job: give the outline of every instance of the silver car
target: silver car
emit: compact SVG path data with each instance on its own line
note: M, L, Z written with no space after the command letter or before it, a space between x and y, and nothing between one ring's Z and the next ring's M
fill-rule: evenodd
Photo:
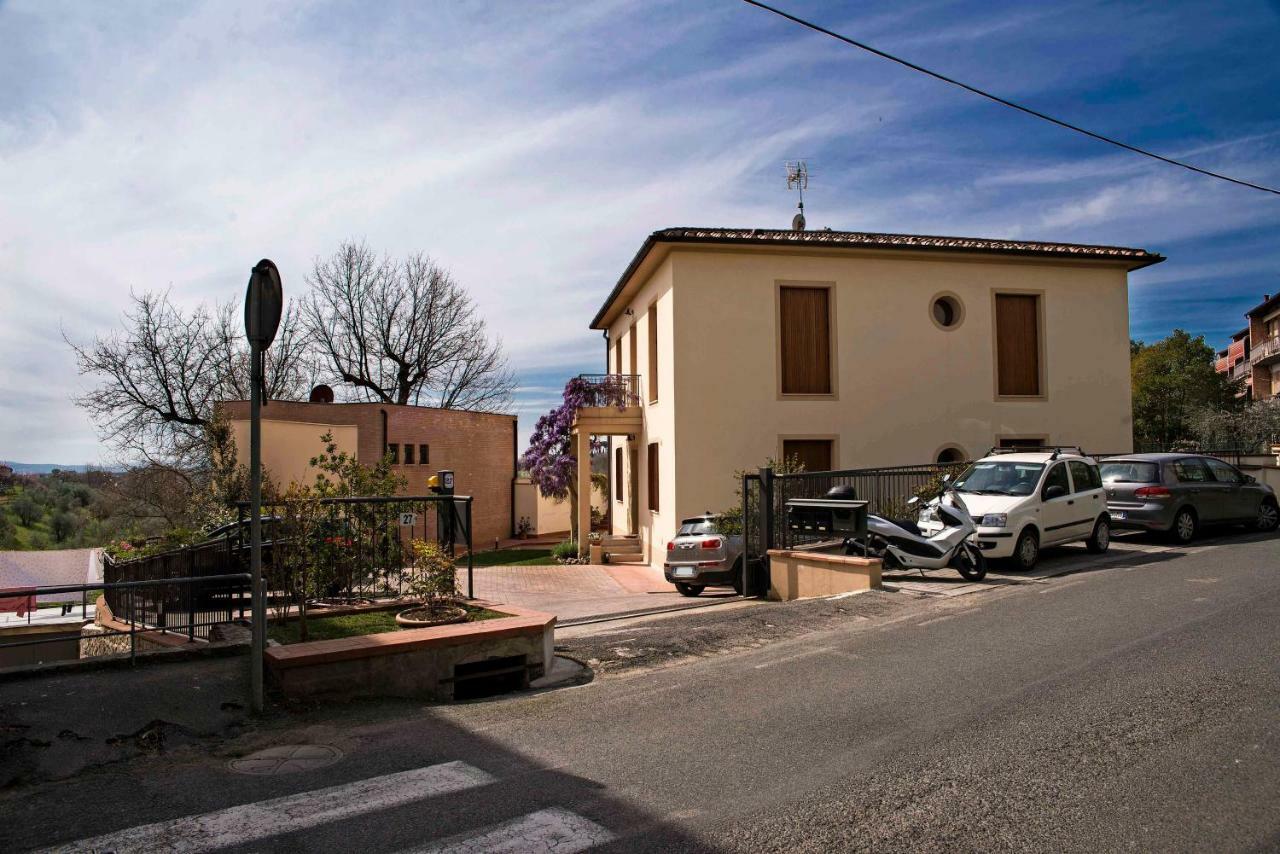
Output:
M741 595L742 589L742 570L743 540L740 535L728 535L720 533L717 528L717 517L711 513L682 520L675 537L667 545L664 567L665 578L674 584L678 592L685 596L699 596L707 586L731 586Z
M1248 524L1262 532L1274 531L1280 523L1280 511L1274 490L1218 458L1193 454L1164 453L1160 454L1134 454L1102 460L1100 467L1112 527L1166 532L1177 542L1189 542L1201 527L1222 524Z

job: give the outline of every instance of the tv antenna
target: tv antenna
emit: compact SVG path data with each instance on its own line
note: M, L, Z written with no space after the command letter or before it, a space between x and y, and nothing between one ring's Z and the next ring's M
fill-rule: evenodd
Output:
M806 222L804 212L803 191L808 188L809 173L806 161L802 160L786 161L785 167L787 174L787 190L795 189L798 193L798 211L792 221L792 231L805 231Z

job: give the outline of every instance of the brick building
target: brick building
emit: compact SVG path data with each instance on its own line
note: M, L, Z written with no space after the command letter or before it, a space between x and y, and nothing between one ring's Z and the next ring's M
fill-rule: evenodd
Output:
M360 462L371 465L390 452L396 473L407 481L403 494L428 495L427 479L439 470L455 471L455 493L473 496L474 539L477 549L514 535L513 489L517 466L517 418L513 415L374 403L310 403L272 400L262 411L262 457L265 474L278 484L313 482L316 473L308 463L325 448L321 438L328 431L339 450L353 454ZM248 462L249 401L224 401L218 406L230 422L240 461Z
M1252 399L1262 400L1280 395L1280 295L1265 294L1261 303L1245 313L1249 326L1234 335L1228 348L1219 351L1215 367L1220 372L1242 382L1244 392Z

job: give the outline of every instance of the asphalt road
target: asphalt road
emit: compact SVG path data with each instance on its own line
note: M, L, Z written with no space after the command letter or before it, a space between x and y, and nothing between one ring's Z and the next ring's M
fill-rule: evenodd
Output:
M753 638L678 665L607 673L588 685L538 695L445 707L360 704L282 719L216 745L200 744L0 794L0 844L11 851L126 831L98 850L199 850L195 838L232 851L599 850L839 851L1089 851L1276 850L1280 843L1280 539L1243 537L1213 541L1046 581L938 602L915 601L824 622L814 631L752 648ZM265 745L305 742L337 746L346 758L324 769L277 777L242 776L227 771L225 760Z

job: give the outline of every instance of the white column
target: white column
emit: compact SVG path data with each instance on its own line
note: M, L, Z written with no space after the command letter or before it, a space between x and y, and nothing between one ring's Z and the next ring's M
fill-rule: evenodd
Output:
M575 435L575 453L577 461L577 491L578 497L577 518L579 556L588 555L588 546L591 517L591 477L590 434L580 429Z

